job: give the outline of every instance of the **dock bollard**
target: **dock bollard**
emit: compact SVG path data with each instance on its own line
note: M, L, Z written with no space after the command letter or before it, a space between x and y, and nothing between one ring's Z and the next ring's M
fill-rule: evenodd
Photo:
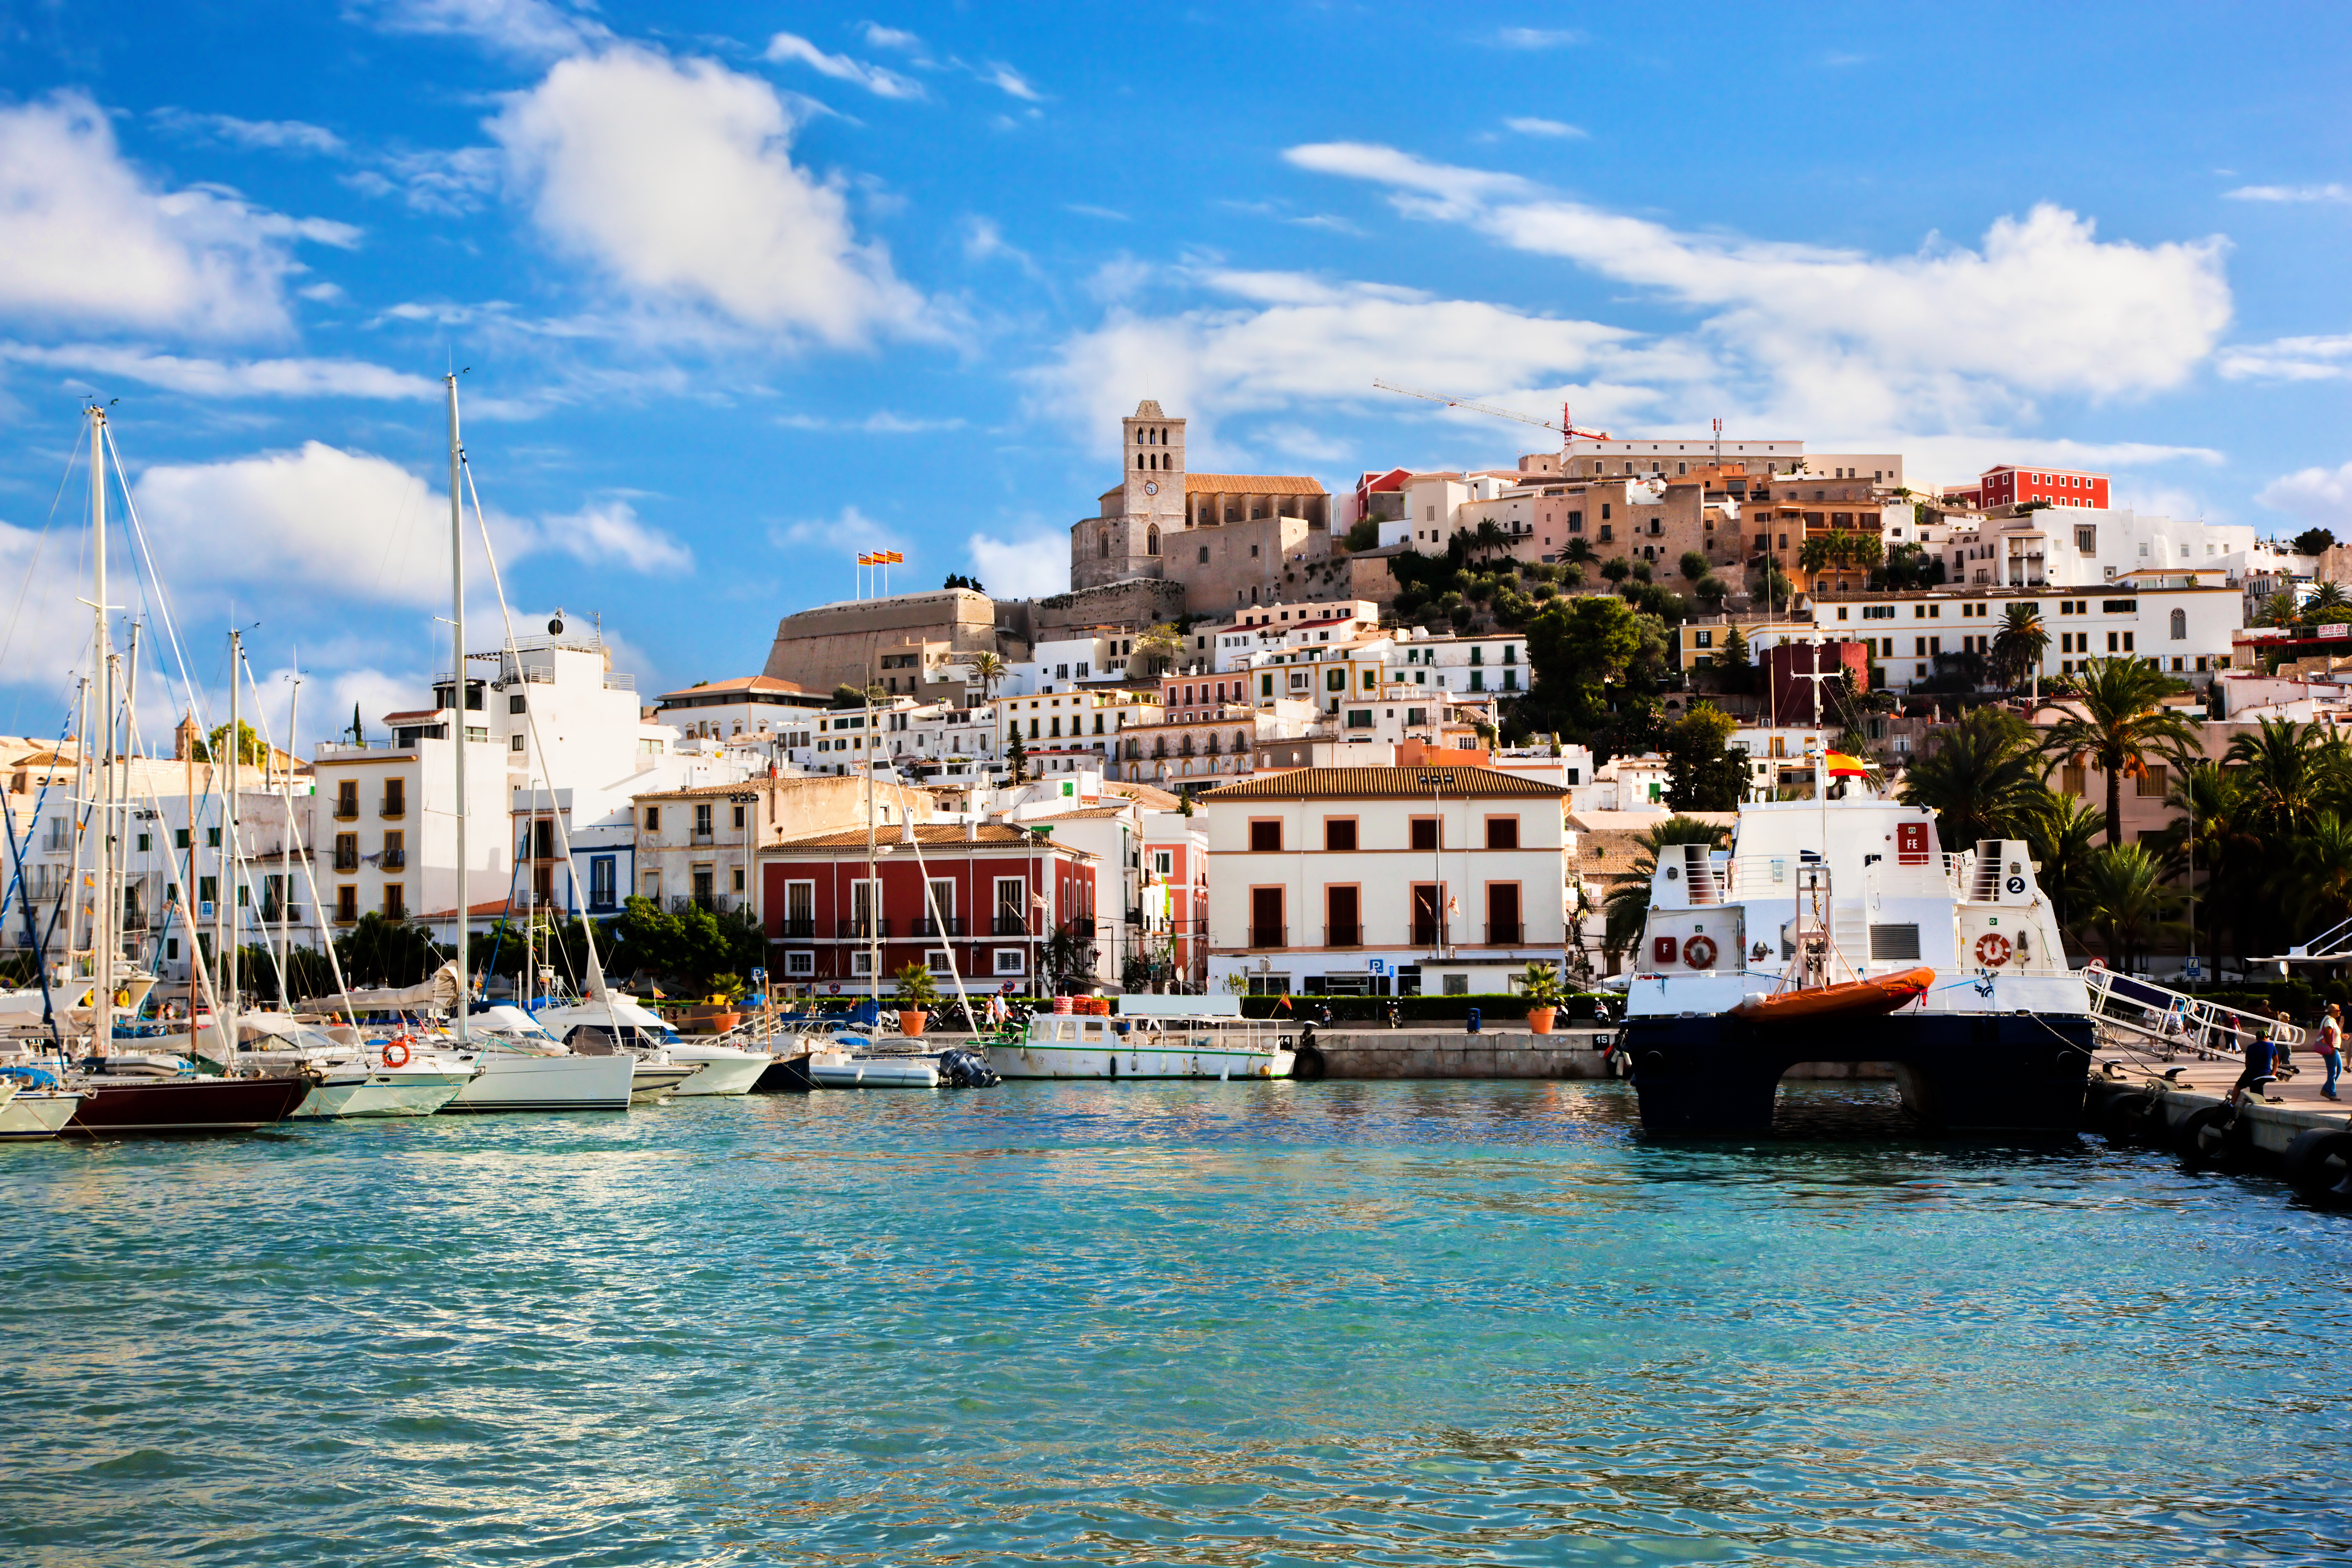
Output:
M1479 1008L1473 1006L1467 1010L1467 1032L1473 1034L1481 1032L1481 1013Z

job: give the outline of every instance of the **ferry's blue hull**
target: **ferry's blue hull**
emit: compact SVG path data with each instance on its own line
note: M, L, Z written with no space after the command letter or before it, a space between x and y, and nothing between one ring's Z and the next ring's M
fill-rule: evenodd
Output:
M2079 1127L2095 1037L2088 1016L2032 1014L1915 1013L1765 1025L1727 1016L1637 1016L1626 1019L1619 1037L1649 1131L1689 1134L1742 1134L1769 1130L1779 1080L1790 1067L1805 1062L1892 1063L1906 1108L1937 1131L2073 1131Z

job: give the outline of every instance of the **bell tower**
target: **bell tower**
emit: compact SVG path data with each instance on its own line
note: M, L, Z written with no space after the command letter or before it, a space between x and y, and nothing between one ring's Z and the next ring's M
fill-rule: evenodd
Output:
M1141 401L1135 415L1123 420L1125 474L1124 503L1131 556L1156 558L1149 547L1152 527L1164 538L1187 527L1188 510L1185 497L1185 420L1168 417L1155 400ZM1173 546L1163 542L1161 555Z

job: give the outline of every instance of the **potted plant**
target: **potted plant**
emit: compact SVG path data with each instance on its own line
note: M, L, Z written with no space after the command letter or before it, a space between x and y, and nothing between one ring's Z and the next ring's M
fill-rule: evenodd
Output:
M709 1005L711 1009L707 1018L707 1026L710 1033L724 1034L737 1027L742 1022L738 1002L746 990L740 977L732 973L721 973L712 977Z
M901 1033L910 1037L923 1035L929 1011L938 1007L940 996L927 965L914 962L902 967L896 973L897 996L900 1004L898 1017Z
M1520 980L1520 991L1528 1002L1527 1018L1531 1032L1538 1037L1551 1032L1563 993L1554 965L1538 962L1529 963Z

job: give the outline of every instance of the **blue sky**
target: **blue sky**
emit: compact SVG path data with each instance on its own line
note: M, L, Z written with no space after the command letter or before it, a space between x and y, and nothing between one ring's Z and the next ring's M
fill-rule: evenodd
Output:
M1116 416L1149 395L1192 417L1195 468L1313 473L1339 490L1362 468L1502 463L1541 441L1371 391L1373 375L1643 434L1742 433L1909 456L1914 479L1958 479L2004 459L2111 468L2126 502L2290 532L2316 521L2352 537L2347 32L2333 6L2071 5L988 7L405 0L74 7L21 0L0 13L0 552L16 593L0 658L0 729L47 731L76 666L79 477L49 521L85 395L116 398L114 427L201 682L234 616L274 690L299 658L307 734L404 700L444 664L446 487L436 377L465 365L468 444L519 611L600 614L646 690L756 670L780 613L849 595L856 548L903 549L908 586L974 571L997 592L1058 585L1069 525L1115 476Z

